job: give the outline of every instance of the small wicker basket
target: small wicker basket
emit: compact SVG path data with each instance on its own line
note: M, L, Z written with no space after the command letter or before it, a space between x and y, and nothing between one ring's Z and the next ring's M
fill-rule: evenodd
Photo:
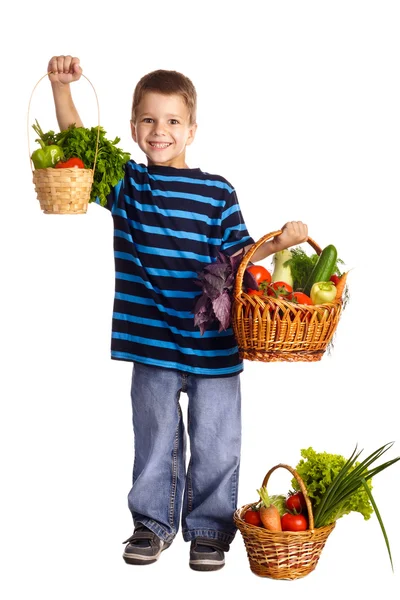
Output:
M335 526L335 522L329 525L315 529L312 506L303 481L295 469L285 464L279 464L269 470L265 477L262 485L266 486L270 476L277 468L285 468L296 478L304 495L307 505L309 529L305 531L293 532L288 531L272 532L262 527L253 525L245 522L244 517L245 511L255 503L247 504L234 512L234 521L242 536L246 549L251 571L257 575L274 579L282 579L291 580L301 578L305 576L315 569L327 539Z
M300 361L307 362L320 361L333 337L341 315L343 304L341 300L319 305L307 305L290 302L282 298L264 297L248 294L243 288L243 276L252 256L263 243L281 233L281 231L275 231L264 236L250 248L243 258L237 272L234 289L232 307L232 325L241 358L249 360L266 362L279 361L295 362ZM319 256L323 250L309 237L307 241Z
M29 103L28 112L28 147L35 190L42 210L46 214L86 214L89 203L98 151L100 127L100 122L98 128L97 143L93 167L92 169L70 168L57 168L34 169L32 165L30 145L29 144L29 116L31 103L33 94L37 86L48 74L47 72L37 83L33 89ZM82 74L92 87L96 97L97 105L99 115L99 105L97 95L92 83Z

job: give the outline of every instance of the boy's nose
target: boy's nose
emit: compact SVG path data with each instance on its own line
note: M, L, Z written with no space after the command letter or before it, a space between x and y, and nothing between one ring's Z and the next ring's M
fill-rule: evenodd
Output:
M164 135L164 128L162 124L160 123L154 123L153 131L154 135Z

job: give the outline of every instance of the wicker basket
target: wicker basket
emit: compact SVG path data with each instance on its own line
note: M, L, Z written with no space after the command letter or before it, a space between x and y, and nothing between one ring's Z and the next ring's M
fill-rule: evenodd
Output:
M82 214L87 212L88 204L90 197L94 171L90 169L66 168L47 168L33 170L33 181L37 195L41 208L45 214Z
M269 362L276 361L295 362L299 361L310 362L320 360L332 339L339 321L343 305L341 300L319 305L306 305L293 303L281 298L263 297L247 294L243 287L243 276L250 260L258 248L266 241L280 234L280 230L264 236L250 248L243 258L237 272L233 296L232 311L232 325L241 357L248 360ZM319 256L323 250L309 237L307 241Z
M280 464L272 468L265 477L262 485L266 486L272 472L279 468L284 468L291 472L298 482L306 500L308 515L309 530L294 532L285 531L279 532L272 532L262 527L249 524L244 521L244 514L254 503L246 505L234 512L234 521L243 538L246 549L251 571L257 575L270 578L291 580L301 578L305 576L315 569L328 537L335 527L335 523L315 529L311 502L308 496L304 483L296 471L291 466Z
M42 210L46 214L86 214L90 198L99 143L100 123L98 127L97 145L92 169L70 168L57 168L34 169L32 165L30 145L29 144L29 111L33 94L37 86L48 74L47 72L38 82L33 89L29 103L28 112L28 147L35 190ZM91 82L82 74L92 87L95 94L99 114L99 105L97 95Z

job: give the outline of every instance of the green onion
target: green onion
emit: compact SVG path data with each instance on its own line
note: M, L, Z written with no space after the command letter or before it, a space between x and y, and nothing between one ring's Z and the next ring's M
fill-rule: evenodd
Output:
M383 523L382 519L375 501L373 497L370 489L367 484L363 478L362 483L368 495L377 517L384 537L390 560L392 568L392 572L394 570L390 547L388 537L385 529Z
M400 457L388 461L371 469L367 469L386 452L392 447L393 442L384 445L372 453L360 463L356 465L355 464L362 451L357 452L357 447L320 498L320 502L317 506L314 513L314 520L316 529L332 523L332 517L339 508L343 506L343 501L362 488L364 488L369 498L373 508L377 516L385 541L391 563L393 570L393 565L388 538L379 512L373 497L370 487L366 482L373 477L398 461Z

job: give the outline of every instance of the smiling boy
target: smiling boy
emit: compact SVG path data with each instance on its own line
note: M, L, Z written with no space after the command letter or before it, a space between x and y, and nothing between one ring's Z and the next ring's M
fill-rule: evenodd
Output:
M131 123L132 137L146 155L148 160L148 165L160 164L164 166L171 166L177 168L188 168L185 157L186 147L191 144L194 139L197 126L192 120L187 105L180 95L161 95L155 92L148 92L143 94L137 105L135 100Z
M175 71L156 70L142 77L134 91L131 120L132 137L147 157L147 166L131 160L125 165L125 176L110 192L106 202L114 221L115 293L112 327L111 358L133 362L131 391L135 452L132 487L127 498L134 523L134 533L126 542L123 558L128 564L145 565L154 563L174 539L181 523L184 541L191 541L189 564L193 570L212 571L224 566L226 552L236 533L233 516L237 501L241 440L241 417L240 376L243 366L232 330L219 332L217 323L202 335L194 324L193 305L200 292L195 280L198 272L215 259L219 251L233 255L254 243L246 228L233 186L224 178L186 165L186 148L193 142L196 131L196 91L190 79ZM79 60L69 55L51 58L48 68L60 130L73 123L83 126L72 99L69 84L82 76ZM307 226L294 220L284 226L281 234L261 247L253 260L260 260L275 252L304 241L307 237ZM188 394L188 431L190 442L190 459L186 467L186 436L179 399L181 392Z

